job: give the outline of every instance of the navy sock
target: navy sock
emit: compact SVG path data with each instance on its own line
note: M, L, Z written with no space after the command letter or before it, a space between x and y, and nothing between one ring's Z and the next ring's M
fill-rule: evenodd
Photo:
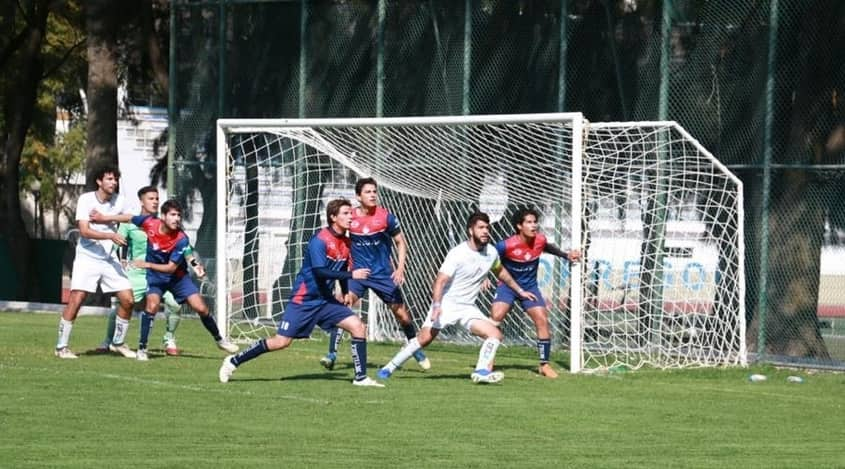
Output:
M406 325L401 326L404 333L407 339L410 340L416 337L416 329L413 323L413 322L408 321L410 322Z
M335 328L330 332L329 347L328 353L332 354L336 354L339 346L342 342L343 336L343 329L339 328Z
M250 347L231 358L231 361L236 367L259 356L269 351L266 344L266 339L262 339L250 345Z
M538 339L537 346L540 358L540 363L544 364L549 362L550 355L551 341L550 339Z
M219 332L219 330L214 319L211 314L207 314L204 316L200 316L203 325L213 337L215 341L219 341L222 338Z
M366 338L361 338L353 337L351 340L351 350L356 382L357 381L366 378L367 364L367 343Z
M155 317L155 313L146 312L141 315L140 333L139 344L139 349L146 349L148 341L149 335L152 329L153 323Z

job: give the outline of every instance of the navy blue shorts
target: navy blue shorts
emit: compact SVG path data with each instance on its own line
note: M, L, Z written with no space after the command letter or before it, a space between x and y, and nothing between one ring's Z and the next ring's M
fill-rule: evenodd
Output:
M282 336L293 338L308 338L316 325L327 331L337 326L341 321L354 314L350 308L336 301L329 302L315 302L299 304L289 302L279 323L277 333Z
M151 293L163 296L166 291L170 291L173 295L176 302L181 305L185 302L187 298L194 294L198 294L199 290L198 289L189 275L185 275L180 278L171 280L170 282L164 283L149 283L147 287L147 294Z
M523 309L526 310L535 307L546 307L545 299L537 286L524 290L531 292L537 297L537 301L533 301L521 298L517 293L508 286L504 284L499 284L492 302L502 302L511 305L515 302L519 302Z
M403 304L404 302L400 288L394 282L391 277L387 277L375 278L371 277L365 280L348 280L349 291L355 294L358 298L362 298L368 288L372 290L385 304Z

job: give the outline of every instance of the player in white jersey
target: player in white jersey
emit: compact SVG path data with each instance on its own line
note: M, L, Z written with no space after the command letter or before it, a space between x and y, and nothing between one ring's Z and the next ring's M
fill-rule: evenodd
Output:
M450 250L440 268L433 287L432 303L426 320L416 337L408 342L378 373L379 379L386 379L418 350L432 342L444 327L459 324L473 334L484 339L475 368L471 375L472 381L478 383L496 383L504 378L503 372L489 371L497 349L503 337L501 332L475 305L481 286L489 271L493 271L501 281L510 286L522 299L537 300L533 294L522 289L502 266L495 248L489 244L489 218L486 213L476 212L470 216L467 224L468 240Z
M96 172L95 179L98 187L96 191L84 193L78 199L76 217L81 237L77 245L72 272L70 297L60 320L55 355L60 358L73 359L78 357L68 348L72 326L82 304L88 293L96 292L98 283L104 293L116 292L119 304L115 331L110 349L120 353L129 358L134 358L136 354L125 345L125 337L129 322L133 300L131 285L121 264L115 256L115 245L126 246L125 238L117 233L117 223L96 223L90 220L91 212L96 211L111 215L129 212L129 206L117 191L120 173L116 167L106 166Z

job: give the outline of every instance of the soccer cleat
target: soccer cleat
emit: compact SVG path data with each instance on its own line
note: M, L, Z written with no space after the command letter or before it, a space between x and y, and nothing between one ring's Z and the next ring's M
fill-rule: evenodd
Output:
M136 353L133 351L124 343L119 345L113 344L109 344L109 350L113 352L119 353L127 358L136 358Z
M357 386L376 387L385 387L385 385L376 381L369 377L366 377L360 380L353 380L353 385Z
M149 358L146 349L138 349L135 355L136 355L136 359L139 361L149 361Z
M504 373L496 371L491 371L484 369L479 369L474 371L471 375L471 380L475 383L498 383L504 379Z
M333 370L335 365L336 357L336 353L329 353L320 359L320 364L328 370Z
M235 354L239 351L239 347L236 345L230 342L226 338L221 338L220 340L216 342L219 349L223 350L231 354Z
M225 357L218 372L218 378L221 383L227 383L230 379L232 375L237 368L231 361L234 355L229 355Z
M538 373L542 376L552 379L558 378L558 373L547 363L540 364L538 369Z
M387 367L382 367L384 368L379 369L377 373L377 377L382 380L386 380L390 378L393 372L388 369Z
M421 369L426 370L430 370L431 366L430 360L427 358L422 349L418 349L413 355L414 358L417 362Z
M166 355L171 356L177 356L181 353L176 343L175 338L171 337L164 342Z
M55 356L62 359L76 359L79 357L71 351L68 347L64 347L55 350Z

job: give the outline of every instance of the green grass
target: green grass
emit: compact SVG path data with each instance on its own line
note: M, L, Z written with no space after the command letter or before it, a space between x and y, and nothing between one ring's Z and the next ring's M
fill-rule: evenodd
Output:
M185 355L175 359L154 351L151 362L142 363L112 355L83 355L77 360L59 360L52 356L58 318L54 315L0 313L0 467L294 467L651 467L843 467L845 463L845 374L814 374L766 367L662 372L650 370L604 376L562 374L557 381L536 376L533 350L519 347L500 348L496 365L507 375L502 385L473 385L468 378L478 348L433 344L428 353L434 368L424 374L412 363L389 380L385 389L353 388L346 341L337 370L327 373L317 363L326 346L326 339L296 342L290 349L264 356L241 367L226 386L216 381L221 357L198 321L184 321L178 333ZM82 317L75 324L71 344L78 353L95 347L104 331L104 317ZM370 344L370 375L398 349L393 344ZM769 375L765 383L750 383L746 377L753 372ZM789 374L805 376L804 384L786 383ZM164 326L159 321L153 333L157 345ZM130 342L134 346L138 321L134 319Z

